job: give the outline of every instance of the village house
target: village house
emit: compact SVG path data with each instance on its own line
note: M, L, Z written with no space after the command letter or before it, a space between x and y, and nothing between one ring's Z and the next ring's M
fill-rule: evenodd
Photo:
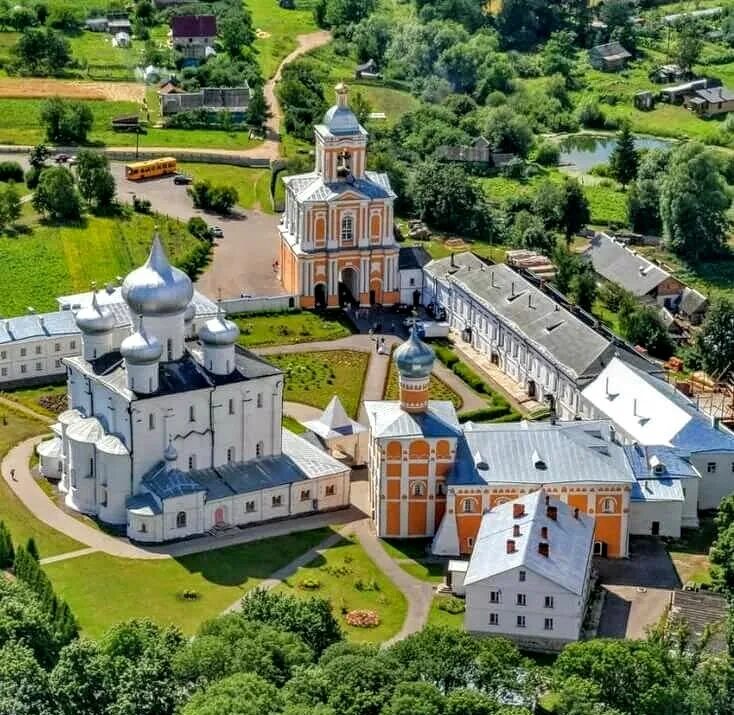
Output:
M557 651L580 637L589 595L594 537L594 517L552 496L543 488L487 510L482 517L474 549L468 562L451 562L450 579L454 592L466 594L465 624L466 631L508 637L526 650Z
M596 69L603 71L616 71L624 69L628 61L632 56L617 40L612 42L595 46L589 50L589 63Z
M582 256L590 261L596 273L605 279L622 287L642 302L654 303L660 306L672 307L679 301L684 288L683 284L659 266L638 254L624 243L602 232L597 232L590 240L589 244Z
M248 107L252 97L252 91L247 83L240 87L205 87L195 91L187 92L182 90L172 83L168 82L158 92L162 117L167 117L183 112L195 110L202 110L214 113L229 112L235 121L244 121Z
M702 414L690 400L668 383L615 357L582 392L584 416L594 419L610 419L614 425L617 439L628 444L637 444L647 449L672 448L689 460L700 477L696 506L700 510L717 508L721 499L734 491L734 433ZM659 461L667 467L673 464L671 451L660 457ZM690 499L690 489L682 484L683 491L687 491ZM676 469L685 468L681 463L676 463Z
M601 333L510 267L504 264L488 265L469 252L432 261L425 266L424 301L444 308L450 325L459 341L468 344L492 365L496 366L509 377L530 397L538 401L550 400L559 419L574 419L580 414L582 389L597 376L616 353L645 370L657 371L661 370L620 340Z
M431 257L423 247L419 246L401 247L399 254L399 281L400 303L415 307L423 305L424 266L431 261Z
M734 110L734 92L726 87L719 86L705 89L696 89L691 96L686 99L685 106L699 116L707 118L727 113Z
M693 325L699 325L705 316L709 306L709 301L703 294L689 287L685 287L682 293L681 298L677 307L677 312L680 317L688 321Z
M171 21L171 36L173 49L182 54L185 59L194 60L201 60L206 56L208 48L212 48L217 34L217 24L215 15L182 15L173 17Z

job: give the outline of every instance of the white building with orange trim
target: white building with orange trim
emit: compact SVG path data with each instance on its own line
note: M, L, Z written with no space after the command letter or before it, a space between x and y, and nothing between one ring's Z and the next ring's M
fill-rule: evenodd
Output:
M432 552L449 557L472 553L484 512L544 488L547 495L594 519L594 554L614 558L627 557L629 533L648 533L661 508L671 514L664 533L679 534L684 507L682 479L688 479L688 490L695 488L695 473L680 469L659 470L659 459L636 457L617 441L610 421L528 422L501 424L460 424L452 403L429 400L429 382L434 360L433 351L414 335L393 353L399 373L400 401L365 401L369 427L369 472L371 511L378 536L385 538L433 538Z
M328 110L321 123L315 127L315 169L309 173L285 177L285 209L279 229L281 237L280 258L281 280L286 291L298 297L302 308L335 307L349 303L365 306L378 304L391 305L399 301L398 250L393 231L393 205L395 197L387 174L366 170L368 135L348 105L347 87L340 83L336 88L338 102Z

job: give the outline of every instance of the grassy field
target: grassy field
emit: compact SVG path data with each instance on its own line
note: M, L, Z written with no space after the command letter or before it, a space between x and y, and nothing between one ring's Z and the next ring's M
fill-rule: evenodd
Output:
M181 260L196 246L197 240L187 232L183 225L166 217L133 214L128 219L90 217L75 225L60 226L42 225L34 227L30 235L0 238L0 284L6 288L0 292L0 315L15 315L25 313L29 305L40 311L57 310L56 297L89 289L92 281L102 284L128 272L143 262L147 256L155 225L159 226L162 238L173 261Z
M110 80L135 80L134 69L138 63L139 53L143 46L143 42L134 42L128 49L112 46L112 36L107 33L85 31L75 36L69 37L72 53L75 58L86 64L87 74L90 78Z
M179 147L202 148L245 149L258 145L260 141L250 139L247 132L241 131L192 130L176 129L150 128L146 134L141 136L140 147ZM44 130L40 123L40 113L43 100L37 99L5 99L0 99L0 144L36 144L44 139ZM139 106L136 102L122 101L86 101L94 116L94 123L89 138L91 144L114 146L134 146L136 141L134 134L113 132L111 128L111 120L118 115L135 114L139 111Z
M178 559L152 560L123 559L97 553L44 566L58 594L68 601L86 635L96 638L113 624L126 619L147 617L162 624L175 624L188 634L193 634L204 620L214 617L269 575L326 538L329 529L320 529L187 556ZM198 600L183 600L183 590L195 590L199 595Z
M463 404L461 397L455 392L444 382L434 375L430 376L429 389L430 399L437 400L447 400L452 402L457 410L460 410ZM388 374L384 396L385 400L395 400L399 399L398 377L394 363L391 359Z
M387 553L405 571L417 579L434 583L440 583L444 581L445 568L444 562L427 560L428 556L427 549L431 540L421 539L381 539L380 542Z
M428 618L428 625L437 626L446 626L463 630L464 624L464 613L453 614L438 608L438 604L447 598L446 596L435 596L432 603Z
M303 434L307 429L299 422L293 418L287 415L283 415L282 422L282 426L287 429L296 434Z
M271 177L271 172L266 169L262 169L224 165L178 162L178 170L194 177L195 180L208 180L215 185L225 184L233 186L237 189L239 197L238 206L247 209L257 209L267 213L273 213L269 190Z
M4 479L0 479L0 517L10 529L15 543L23 544L32 536L37 544L42 557L55 555L75 550L84 547L80 543L51 528L34 518L6 484ZM48 425L41 421L28 417L0 406L0 460L16 444L34 436L43 434L49 431Z
M264 77L268 78L272 77L281 61L297 47L296 36L317 30L313 15L313 8L316 3L312 0L298 0L296 10L281 9L275 0L244 0L251 13L254 27L261 32L253 45L258 53L259 63Z
M340 311L336 314L328 313L319 314L310 312L293 311L286 313L245 314L233 317L241 332L239 343L246 348L303 343L317 341L329 341L349 336L352 332L351 324L346 321Z
M306 566L302 567L281 586L279 590L301 596L318 595L329 599L336 615L350 640L358 641L381 642L396 634L402 626L407 610L407 605L404 596L370 559L358 542L344 540L327 550ZM377 612L381 624L372 628L361 628L350 626L343 619L347 611L365 609ZM309 582L319 586L314 589L303 588Z
M66 397L67 393L67 387L65 383L64 385L58 385L14 390L9 392L0 392L0 396L17 402L37 412L41 415L48 417L54 417L59 413L48 409L39 402L44 396L60 402L60 397Z
M711 584L710 564L708 558L708 553L711 546L716 537L716 529L712 515L701 515L699 529L683 529L681 538L669 544L668 551L682 583L692 581L701 584Z
M353 417L357 416L365 377L370 356L368 353L346 350L310 352L266 356L268 361L284 370L285 374L285 400L297 402L324 409L335 394L338 395L347 413Z

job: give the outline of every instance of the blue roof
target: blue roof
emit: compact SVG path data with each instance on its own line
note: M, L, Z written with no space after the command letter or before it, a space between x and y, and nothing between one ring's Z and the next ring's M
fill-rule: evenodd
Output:
M143 485L161 500L193 493L204 491L204 488L187 474L177 469L166 470L164 463L160 463L143 479Z
M662 478L660 479L648 479L637 481L632 487L630 499L633 501L684 501L684 494L680 479Z
M147 493L143 493L127 498L126 505L127 510L142 516L152 516L162 513L161 509L151 494Z
M671 441L674 446L692 453L707 452L734 452L734 436L720 427L713 427L710 421L695 410L691 419L680 432L675 435Z
M664 445L643 446L637 444L623 446L625 453L634 475L638 479L659 478L653 471L651 461L655 459L665 467L660 476L679 478L698 478L699 474L690 462L686 451Z

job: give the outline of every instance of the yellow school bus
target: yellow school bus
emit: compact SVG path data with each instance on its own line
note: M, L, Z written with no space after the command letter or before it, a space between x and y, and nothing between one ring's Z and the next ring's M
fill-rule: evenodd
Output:
M156 159L131 163L126 165L126 179L134 181L158 177L176 173L177 166L176 159L172 157L165 157Z

